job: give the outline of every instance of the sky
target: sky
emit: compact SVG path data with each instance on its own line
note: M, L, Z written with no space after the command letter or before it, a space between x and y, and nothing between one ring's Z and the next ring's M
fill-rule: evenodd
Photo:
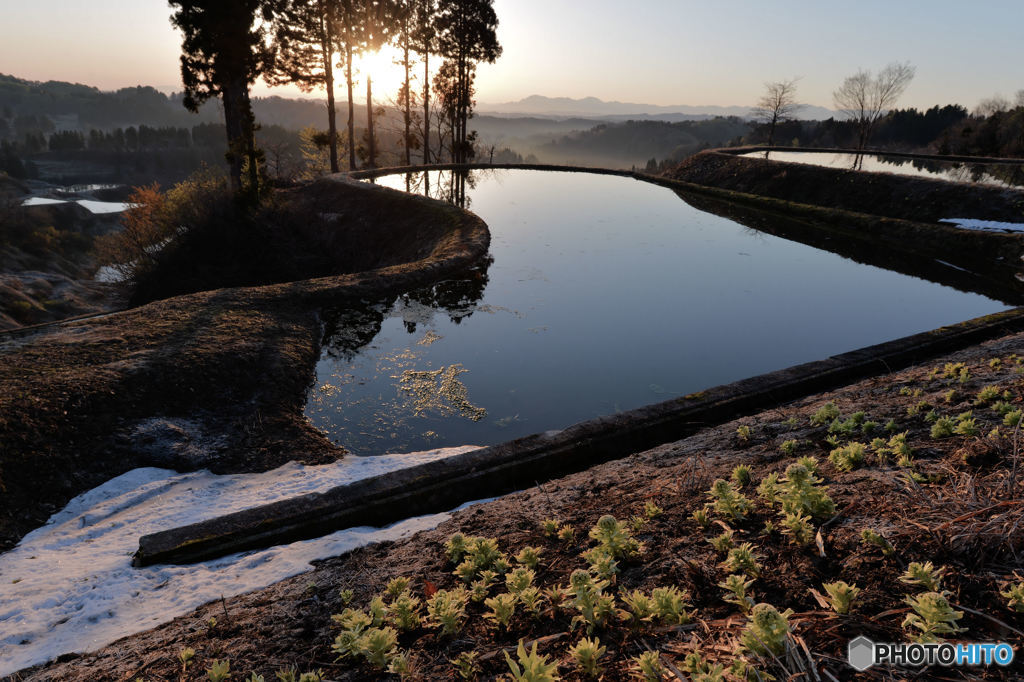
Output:
M925 108L935 104L958 103L972 108L981 100L997 93L1010 97L1024 87L1023 58L1024 0L845 0L730 0L723 2L684 0L494 0L504 53L496 64L479 67L477 101L488 103L510 102L531 95L585 97L663 105L752 105L767 82L799 77L798 97L804 103L832 108L832 93L845 77L861 69L877 70L894 61L912 63L918 72L899 105ZM0 0L0 72L28 79L82 82L105 90L148 84L166 91L180 88L178 65L179 35L169 22L170 8L161 0ZM299 96L297 89L255 86L255 95ZM373 78L383 90L394 77L382 74Z

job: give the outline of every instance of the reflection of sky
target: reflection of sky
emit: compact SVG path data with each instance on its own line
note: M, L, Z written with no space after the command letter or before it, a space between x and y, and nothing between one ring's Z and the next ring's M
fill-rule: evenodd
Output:
M864 155L857 169L868 172L885 172L894 174L962 182L971 182L1001 186L1009 184L1021 184L1021 182L1010 183L997 175L1009 178L1011 173L1020 180L1024 180L1021 172L1024 166L1003 165L999 166L989 166L974 164L957 164L950 162L930 162L922 160L916 161L900 157L881 157L873 155ZM769 155L770 159L776 161L801 163L833 168L852 169L857 155L845 153L815 152L771 151ZM764 158L764 152L753 152L741 156L756 158ZM989 167L992 171L986 172Z
M455 325L444 311L413 315L406 304L386 312L379 333L351 361L325 348L307 412L313 423L358 453L412 450L451 444L489 444L664 400L717 385L1004 309L1001 303L870 266L750 229L690 207L669 190L619 177L506 170L480 179L471 194L473 210L488 223L492 236L489 282L473 313ZM487 411L480 422L434 412L416 416L414 404L398 385L405 370L434 371L454 365L468 370L458 375L470 403ZM404 179L386 178L377 181L404 187ZM411 333L401 317L419 322ZM428 344L417 344L430 334L441 337Z

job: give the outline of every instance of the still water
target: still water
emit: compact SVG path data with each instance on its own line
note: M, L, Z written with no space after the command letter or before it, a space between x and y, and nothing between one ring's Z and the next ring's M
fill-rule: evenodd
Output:
M880 155L859 155L849 153L772 151L767 158L776 161L801 163L833 168L854 169L871 172L882 172L958 182L1015 187L1024 186L1024 164L993 164L961 163ZM752 158L765 158L764 152L754 152L741 155Z
M332 312L305 413L314 424L355 454L372 455L465 444L487 445L695 392L713 386L1005 309L1006 303L845 259L841 256L760 232L694 208L668 189L622 177L517 170L473 172L466 189L467 207L485 220L491 231L490 261L463 277L392 299L369 302L363 309ZM449 188L448 173L429 173L432 193ZM387 176L376 182L405 190L407 176ZM413 188L424 186L422 173L412 178Z

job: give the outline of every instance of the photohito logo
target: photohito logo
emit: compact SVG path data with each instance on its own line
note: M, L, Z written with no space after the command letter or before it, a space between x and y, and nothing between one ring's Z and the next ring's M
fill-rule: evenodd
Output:
M991 665L1008 666L1014 659L1015 652L1012 646L1004 642L992 643L877 643L863 636L859 636L848 643L848 663L858 671L863 671L877 664L890 664L904 666L920 666L939 665L948 667L955 666L984 666Z

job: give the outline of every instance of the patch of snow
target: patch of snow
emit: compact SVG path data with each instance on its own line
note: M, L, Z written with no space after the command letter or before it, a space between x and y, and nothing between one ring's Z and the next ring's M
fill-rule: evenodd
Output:
M310 561L334 556L366 544L395 539L434 527L450 516L446 513L410 518L384 528L354 527L317 539L233 555L193 565L135 568L130 565L140 536L347 483L475 449L469 446L365 458L350 456L330 465L308 466L291 463L262 474L215 475L207 471L181 474L166 469L148 468L135 469L73 499L44 526L27 535L18 546L0 558L0 677L67 653L93 651L121 638L165 623L209 601L258 589L308 570Z
M120 202L110 202L82 199L75 202L93 214L100 214L119 213L127 210L132 207L132 203Z
M55 199L43 197L32 197L22 202L22 206L27 207L49 205L54 205L68 203L68 201L60 199Z
M1024 232L1024 223L1020 223L960 218L948 218L939 221L945 223L951 223L960 228L964 229L984 231L1005 232L1009 233L1018 232Z

